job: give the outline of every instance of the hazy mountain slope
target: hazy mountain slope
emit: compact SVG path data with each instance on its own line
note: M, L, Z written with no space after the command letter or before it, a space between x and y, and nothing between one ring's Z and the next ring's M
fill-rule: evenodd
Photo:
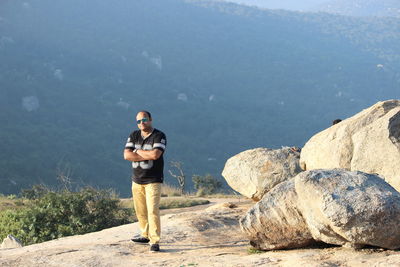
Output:
M336 0L332 0L317 6L314 10L327 12L350 16L362 16L393 17L400 18L400 2L397 0Z
M282 9L298 11L307 11L318 6L322 5L324 3L330 1L328 0L304 0L300 1L296 0L226 0L224 1L229 2L241 4L252 6L256 6L261 8L276 9Z
M154 113L155 126L166 132L168 139L167 160L183 161L189 180L192 175L210 172L218 177L227 158L245 149L261 146L276 147L283 145L302 146L312 134L328 126L333 119L347 117L381 99L398 98L399 79L399 35L398 20L359 20L330 15L267 11L230 4L207 1L154 0L118 1L111 5L103 1L50 1L9 1L2 2L0 12L0 132L2 143L0 147L0 192L10 193L37 182L54 183L57 174L70 174L74 180L102 187L113 186L125 196L129 194L130 164L122 159L122 150L129 132L135 129L134 116L139 109L148 109Z
M305 0L301 1L287 0L282 1L274 0L217 0L261 8L274 9L280 9L307 12L314 12L318 11L349 16L367 16L390 17L400 17L400 2L396 0L318 0Z
M349 43L357 48L372 54L387 61L400 61L398 45L400 44L400 19L391 17L374 18L372 17L352 17L340 15L321 13L314 13L294 12L282 10L261 10L257 8L250 8L243 6L232 4L221 5L220 3L209 0L186 0L202 7L213 8L221 12L255 18L262 18L267 15L278 20L283 19L284 23L281 26L285 25L285 19L290 19L291 23L296 24L295 28L302 27L301 32L313 31L316 33L324 35L335 35L332 39L341 42Z

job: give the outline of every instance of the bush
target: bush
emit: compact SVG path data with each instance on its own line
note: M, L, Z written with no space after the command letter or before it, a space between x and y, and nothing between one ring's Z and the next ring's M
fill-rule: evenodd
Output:
M110 190L96 190L92 188L85 188L77 192L64 191L58 192L48 192L31 202L29 206L18 210L5 210L0 213L0 239L3 239L8 234L12 234L20 239L25 245L40 242L71 235L82 234L120 225L128 222L128 212L119 205L120 201L114 195Z
M222 185L220 181L219 181L211 175L209 174L208 174L204 176L197 175L193 175L192 179L194 184L194 188L196 189L199 194L203 195L207 195L215 193L220 189Z
M0 212L0 241L1 241L9 234L11 234L15 236L22 236L22 230L21 232L22 227L21 216L21 210L15 210L9 209Z
M28 189L24 189L21 191L21 195L23 198L30 199L37 199L43 196L50 191L46 186L42 185L35 185L31 187L33 188Z
M198 189L196 193L196 197L202 197L206 196L206 192L204 191L206 191L204 187L203 189L202 187Z
M14 200L18 197L14 194L9 194L11 195L7 195L7 199L12 200Z

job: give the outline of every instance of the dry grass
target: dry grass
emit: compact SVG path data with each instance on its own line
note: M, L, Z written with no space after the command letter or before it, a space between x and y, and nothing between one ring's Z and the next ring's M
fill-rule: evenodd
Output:
M189 207L199 205L207 204L211 201L203 199L196 199L185 197L162 197L160 203L160 209L171 209ZM121 205L122 208L127 209L130 214L130 221L134 222L138 221L134 213L133 201L130 197L125 199L121 199L120 201Z
M161 189L161 196L164 197L181 196L181 192L180 188L170 185L163 183Z
M121 207L129 209L133 209L133 202L132 198L122 198L124 199L120 199L120 201Z
M181 197L163 197L165 198L161 198L160 205L160 209L165 209L180 208L193 206L197 205L208 204L209 202L210 201L204 199L200 199ZM131 199L121 199L121 206L124 208L129 209L133 209L133 200Z
M29 200L22 199L13 197L14 196L0 196L0 211L8 209L17 209L25 206L29 201Z
M239 200L247 199L248 198L242 195L236 194L228 194L216 193L218 194L206 195L203 197L210 198L235 198Z
M160 209L169 209L178 208L189 207L193 206L207 204L211 202L208 200L201 199L183 198L165 198L167 199L162 199L160 205Z
M183 196L181 196L179 188L164 183L162 186L162 196L160 205L160 209L166 209L188 207L192 206L206 204L210 202L203 198L237 198L239 201L246 198L244 196L238 195L217 194L201 196L201 199L197 198L196 196L187 194ZM0 211L7 209L15 209L20 208L25 206L29 203L29 199L18 198L14 195L8 196L0 195ZM133 202L131 198L125 198L121 200L121 206L124 208L133 210Z

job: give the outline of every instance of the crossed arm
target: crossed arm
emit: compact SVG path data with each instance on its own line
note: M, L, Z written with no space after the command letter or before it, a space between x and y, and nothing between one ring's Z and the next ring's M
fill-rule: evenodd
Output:
M156 160L162 155L163 151L159 149L145 150L136 150L135 152L129 149L125 149L124 152L124 159L130 161L137 161L152 160Z

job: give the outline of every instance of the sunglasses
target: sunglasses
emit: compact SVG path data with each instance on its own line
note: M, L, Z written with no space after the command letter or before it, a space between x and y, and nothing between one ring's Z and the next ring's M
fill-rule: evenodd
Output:
M136 124L145 123L149 121L149 119L148 118L144 118L140 120L135 121L138 123Z

